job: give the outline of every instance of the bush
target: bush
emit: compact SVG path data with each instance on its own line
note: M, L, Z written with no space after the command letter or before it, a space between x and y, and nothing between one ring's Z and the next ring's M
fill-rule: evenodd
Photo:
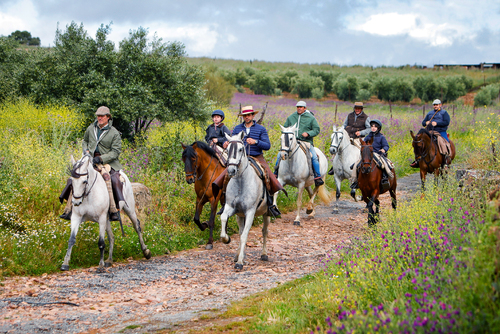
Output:
M467 92L466 88L466 84L463 82L462 77L454 76L452 77L447 77L445 80L447 87L446 91L446 95L444 97L444 101L450 102L455 100L459 97L465 95Z
M206 92L206 98L211 101L213 106L217 108L227 107L230 103L234 92L234 88L230 81L226 79L218 72L216 68L211 68L205 73L205 77L206 81L204 88Z
M298 76L298 75L297 71L293 70L288 70L285 72L281 72L277 74L277 78L276 80L277 84L277 88L281 89L281 91L291 92L293 89L295 81Z
M349 76L351 75L344 77L337 80L334 85L334 91L340 100L347 101L354 101L357 96L359 88L356 76Z
M366 89L360 89L357 94L356 99L358 101L366 101L370 100L371 96L371 92Z
M277 96L281 96L282 94L282 90L279 88L275 88L274 93L273 95Z
M415 94L415 91L411 82L404 78L397 77L390 80L390 101L399 101L410 102L413 98Z
M416 96L420 98L424 102L431 101L437 98L444 100L447 94L448 86L444 78L434 78L431 76L421 76L416 78L413 82L413 86L415 90Z
M276 88L276 83L273 77L269 72L259 71L248 80L249 87L255 94L272 95L277 87Z
M316 99L320 99L323 98L324 94L324 90L320 89L322 88L317 87L312 90L312 97Z
M333 91L334 77L333 73L331 72L322 71L318 70L311 70L310 73L311 76L319 77L323 80L324 84L324 91L325 93L329 93Z
M299 77L295 83L294 90L293 88L292 92L298 94L300 98L311 98L313 95L313 89L318 88L324 91L324 84L321 78L317 77L313 77L306 75Z
M493 104L494 100L499 97L499 93L500 85L496 84L492 84L484 87L480 89L478 93L475 96L474 101L474 105L477 106L482 106L486 105L487 106Z

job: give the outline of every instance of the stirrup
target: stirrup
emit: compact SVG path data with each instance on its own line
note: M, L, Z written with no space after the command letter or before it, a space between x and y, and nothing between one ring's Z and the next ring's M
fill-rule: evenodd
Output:
M66 220L71 220L72 211L69 211L71 212L61 214L59 217L60 218Z
M112 221L118 221L122 220L120 218L120 212L118 211L119 212L109 213L109 220Z
M324 182L321 177L316 178L314 179L315 185L316 187L320 186L324 184Z
M274 218L279 218L281 217L281 213L278 209L276 205L273 205L268 208L268 213L269 211L270 215L276 217Z
M224 207L225 205L226 204L222 205L221 209L215 214L220 215L224 212Z
M355 163L353 163L350 167L351 171L354 167Z

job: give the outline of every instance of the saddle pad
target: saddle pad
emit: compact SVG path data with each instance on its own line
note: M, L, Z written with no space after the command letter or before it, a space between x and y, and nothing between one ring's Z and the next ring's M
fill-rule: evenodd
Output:
M437 139L437 143L439 150L442 155L451 155L451 146L449 142L444 138L443 138L439 132L435 131L430 131Z
M313 171L312 162L312 157L310 151L311 144L308 142L306 142L298 140L298 144L305 154L307 159L309 170L309 175L314 175Z
M374 152L373 156L377 166L379 168L386 171L390 179L391 177L391 180L394 176L392 172L394 168L394 166L392 162L386 157Z
M221 147L215 144L211 145L211 148L214 149L214 150L219 161L223 167L227 167L226 165L227 161L228 153L227 155L227 150L225 150Z

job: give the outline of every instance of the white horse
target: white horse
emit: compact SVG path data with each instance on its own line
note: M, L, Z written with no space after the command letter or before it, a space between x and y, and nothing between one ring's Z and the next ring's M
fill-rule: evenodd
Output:
M235 264L235 269L243 269L244 254L249 231L252 225L255 216L263 215L263 225L262 229L263 241L261 260L268 261L267 250L267 243L268 227L270 220L268 210L266 188L263 182L256 173L255 169L251 166L247 156L243 139L245 135L244 130L238 134L232 137L226 134L229 144L227 148L228 152L227 169L228 174L231 178L227 184L226 193L226 203L221 218L221 241L227 245L231 240L227 233L227 222L230 217L236 214L240 237L240 243L234 260Z
M281 160L279 163L278 176L278 180L283 186L288 185L298 188L297 202L297 214L293 224L300 226L300 212L302 205L302 194L305 188L310 196L306 212L310 218L314 218L315 214L314 205L314 199L317 193L325 204L329 204L331 199L324 186L315 187L314 192L311 187L314 183L314 176L310 174L309 164L307 159L310 159L301 148L296 135L298 130L297 123L294 126L286 128L280 125L282 130L281 141ZM315 149L319 159L321 176L324 180L328 166L328 162L326 156L317 147ZM275 193L273 202L276 206L277 197L278 193Z
M113 261L112 257L113 253L114 237L111 225L108 219L109 197L105 182L101 174L94 169L92 163L92 157L86 153L80 160L76 161L71 156L71 162L73 166L71 173L71 177L73 190L72 202L71 229L67 252L61 267L63 271L69 270L69 264L72 248L76 241L76 236L81 223L87 221L99 222L99 233L98 246L100 250L100 255L99 270L112 265ZM146 259L150 258L151 254L144 242L141 229L140 224L135 211L135 202L131 184L127 176L121 171L119 172L125 181L123 185L123 193L125 200L120 202L120 208L124 210L131 220L138 235L141 248ZM107 231L108 236L109 246L109 258L104 262L104 251L105 245L104 236Z
M330 154L334 155L333 162L334 177L336 186L336 201L334 206L333 213L339 213L338 206L338 202L340 195L341 182L346 179L350 180L352 175L352 170L349 168L360 159L360 149L350 143L349 135L343 126L337 128L333 125L333 132L331 136Z

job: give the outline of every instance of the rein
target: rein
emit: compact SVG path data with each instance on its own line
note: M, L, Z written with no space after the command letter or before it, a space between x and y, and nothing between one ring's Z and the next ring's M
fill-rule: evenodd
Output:
M78 165L73 169L72 173L72 177L76 178L80 178L82 176L87 176L87 184L81 196L76 196L73 191L73 198L78 199L80 199L81 197L82 200L89 195L97 179L97 172L92 184L88 190L89 191L86 191L88 183L89 176L89 172L83 173L82 174L76 173L76 169L80 168L82 166L83 162L81 160Z
M345 148L341 148L341 143L343 139L343 136L341 140L340 139L337 145L335 147L332 143L330 146L330 147L334 147L338 152L338 154L342 154L341 153L344 149ZM337 137L339 136L337 135L342 133L342 131L336 131L333 133L335 137ZM332 141L333 143L333 139L332 137Z

